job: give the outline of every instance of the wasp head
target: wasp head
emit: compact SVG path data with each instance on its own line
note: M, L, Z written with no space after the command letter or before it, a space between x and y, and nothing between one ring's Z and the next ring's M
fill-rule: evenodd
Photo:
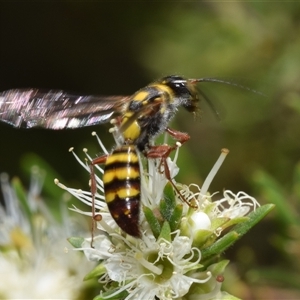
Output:
M199 95L197 88L193 81L184 78L180 76L175 75L171 75L163 78L162 83L168 86L173 90L174 96L178 102L178 106L179 105L183 106L186 110L190 112L195 113L198 111L198 103L200 98Z

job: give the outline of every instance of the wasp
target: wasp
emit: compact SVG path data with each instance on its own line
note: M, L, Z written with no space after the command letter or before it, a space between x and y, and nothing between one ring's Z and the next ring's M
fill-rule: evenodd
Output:
M196 83L207 81L220 81L212 78L188 79L175 75L171 75L156 81L139 90L131 96L107 96L77 95L58 90L22 89L13 89L0 93L0 120L20 128L40 127L57 130L82 127L106 123L114 119L121 142L110 154L95 158L90 164L91 174L91 186L93 213L93 218L96 219L94 204L94 199L96 192L96 183L94 169L95 164L105 164L103 177L105 196L109 211L116 222L123 231L135 237L140 237L139 223L141 191L140 184L140 167L139 152L149 159L160 158L166 175L178 194L180 194L170 176L166 162L167 156L178 146L162 145L153 145L154 140L159 134L166 132L182 144L190 138L188 134L167 127L179 108L183 107L189 112L196 114L198 110L198 103L202 94L197 90Z
M140 205L140 171L139 152L143 153L147 158L160 158L167 178L171 183L180 196L181 195L177 188L171 179L167 165L166 160L170 152L176 148L176 146L163 145L155 146L152 145L153 139L159 134L165 131L181 143L186 142L190 137L186 134L172 129L168 127L169 122L175 114L179 106L183 106L190 112L196 113L199 96L194 85L181 77L175 76L168 76L141 89L131 96L128 106L117 122L117 130L121 133L122 139L121 145L115 148L109 155L105 155L95 159L91 163L91 187L93 196L96 192L96 185L93 167L96 163L105 165L103 178L105 197L110 213L118 225L122 229L127 233L135 237L140 237L139 223Z

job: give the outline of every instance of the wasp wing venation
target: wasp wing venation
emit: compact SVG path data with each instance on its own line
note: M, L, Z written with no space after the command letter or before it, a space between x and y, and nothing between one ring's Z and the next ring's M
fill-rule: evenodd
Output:
M128 100L128 96L85 96L69 94L63 91L56 90L45 91L37 89L15 89L0 93L0 120L8 123L16 127L31 128L36 126L52 129L56 129L75 128L94 125L108 122L114 113L121 114L125 111Z

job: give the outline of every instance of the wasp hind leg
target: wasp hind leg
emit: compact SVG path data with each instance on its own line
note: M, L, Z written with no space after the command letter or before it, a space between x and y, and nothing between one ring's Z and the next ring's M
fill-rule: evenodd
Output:
M94 238L94 232L96 227L96 223L97 221L101 221L102 217L100 214L96 214L95 211L95 196L97 192L97 186L95 173L94 168L95 165L101 164L105 164L106 160L108 155L103 155L92 160L90 164L90 188L92 196L92 224L91 233L91 247L94 248L93 244Z

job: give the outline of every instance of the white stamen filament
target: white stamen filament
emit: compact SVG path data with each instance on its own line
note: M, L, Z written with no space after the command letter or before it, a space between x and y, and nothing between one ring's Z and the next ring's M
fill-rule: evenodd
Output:
M88 153L88 151L85 147L83 150L86 156L91 163L93 160L93 159ZM93 164L94 168L98 168L97 169L100 173L104 174L104 170L97 164ZM103 186L103 183L101 179L97 176L96 175L96 179L99 184ZM88 169L89 173L90 171L90 164L86 165Z
M96 136L98 142L102 150L105 154L108 154L108 152L104 145L103 144L101 140L95 131L93 133L92 131L92 136Z
M110 235L115 233L115 231L112 227L108 225L104 219L103 218L99 221L97 221L98 224L99 222L101 226L109 235L110 233Z
M85 169L89 172L90 172L89 167L81 161L74 151L73 152L74 148L73 147L69 149L69 152L72 152L73 155L79 164Z
M201 191L202 195L205 195L207 192L210 185L212 181L222 164L224 160L229 152L229 150L225 148L224 147L221 151L221 154L208 175L205 180L202 186Z
M174 157L173 162L175 164L176 164L179 154L179 148L181 147L181 143L179 142L176 143L177 146Z
M63 189L69 192L70 194L79 199L84 203L90 206L91 204L91 193L89 192L83 191L79 189L73 189L66 186L60 183L58 179L56 179L55 178L54 183L62 189ZM98 193L94 196L97 198L101 199L103 201L95 201L95 204L103 203L104 199L104 196L100 195ZM103 205L100 206L100 207L101 208ZM95 207L99 208L98 206Z

